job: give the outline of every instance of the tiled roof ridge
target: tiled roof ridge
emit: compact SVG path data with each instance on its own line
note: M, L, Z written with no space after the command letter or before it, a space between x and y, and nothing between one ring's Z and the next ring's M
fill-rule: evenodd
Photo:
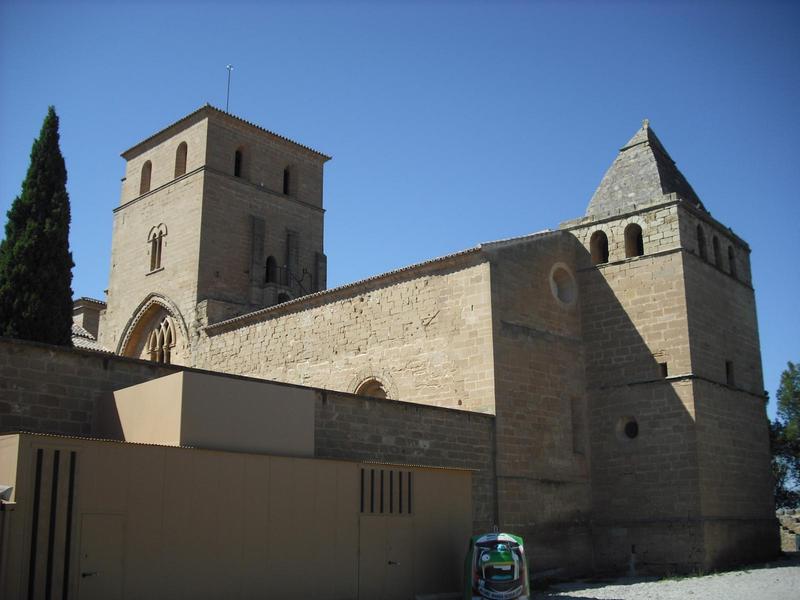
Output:
M274 132L243 118L218 108L208 102L197 109L173 122L151 135L135 144L120 154L124 157L133 150L155 138L170 129L192 118L199 113L203 111L213 111L266 133L274 137L283 141L288 142L304 150L317 155L328 161L331 157L308 146L302 144L280 134Z
M90 302L104 306L107 306L107 302L90 297L84 296L78 298L73 301L73 304L82 301Z

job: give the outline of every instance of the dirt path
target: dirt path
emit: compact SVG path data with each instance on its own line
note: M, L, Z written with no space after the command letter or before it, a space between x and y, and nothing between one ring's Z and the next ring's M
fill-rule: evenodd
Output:
M776 600L800 600L800 556L796 555L765 565L760 565L740 570L711 575L678 579L649 580L622 578L611 583L577 582L555 585L544 592L538 592L533 595L534 600L540 600L553 598L581 600Z

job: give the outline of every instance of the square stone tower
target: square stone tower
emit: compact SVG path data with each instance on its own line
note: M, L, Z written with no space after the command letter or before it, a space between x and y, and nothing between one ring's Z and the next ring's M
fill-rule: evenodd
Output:
M323 249L323 166L329 157L213 107L206 105L122 153L126 163L120 206L114 210L112 257L107 303L100 330L101 344L119 354L166 362L189 363L198 327L326 288L326 259Z
M767 425L754 294L751 282L748 244L711 216L646 122L621 150L594 195L583 218L561 225L583 245L578 271L591 437L592 521L595 565L600 568L622 568L629 557L664 571L691 566L708 569L736 562L770 558L776 547Z

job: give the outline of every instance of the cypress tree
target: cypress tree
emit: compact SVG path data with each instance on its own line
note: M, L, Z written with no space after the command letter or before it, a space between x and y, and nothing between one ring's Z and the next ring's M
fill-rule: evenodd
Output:
M8 212L4 239L0 244L0 335L60 345L71 345L72 304L71 273L73 263L68 240L70 217L69 199L66 188L67 175L64 160L59 147L58 116L51 105L44 121L39 138L33 142L30 164L20 195L16 198Z

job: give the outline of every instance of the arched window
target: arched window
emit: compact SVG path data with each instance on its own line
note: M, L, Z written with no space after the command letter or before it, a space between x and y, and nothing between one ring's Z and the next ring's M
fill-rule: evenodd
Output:
M266 283L278 283L278 279L279 275L277 261L273 256L268 256L266 263L266 268L265 279Z
M712 245L714 257L714 263L717 268L722 268L722 258L720 250L719 240L718 240L717 236L713 236L712 241Z
M236 150L234 160L234 176L238 177L242 177L243 156L243 152L241 148Z
M590 241L590 245L592 262L594 265L607 263L609 258L608 239L606 235L603 231L595 231L591 237Z
M733 246L729 244L728 249L728 256L729 272L733 277L737 277L736 264L736 258Z
M166 234L166 227L161 223L160 225L152 228L148 237L148 243L150 247L150 271L154 271L161 268L161 263L163 243L163 239Z
M176 178L186 173L187 153L188 147L186 142L181 142L177 149L176 153L175 166L175 176Z
M641 256L645 253L644 252L642 228L637 224L633 223L627 226L624 233L625 241L625 250L627 258Z
M382 383L377 378L370 378L359 385L355 393L358 395L384 399L388 398L387 397L386 391Z
M283 170L283 194L288 196L291 192L291 171L288 167Z
M698 225L696 231L697 242L698 248L698 253L701 258L705 260L707 256L705 237L704 231L701 225Z
M166 364L170 364L171 360L171 351L175 344L175 337L173 325L171 319L166 315L156 326L151 332L148 341L148 351L151 361Z
M144 164L141 170L140 183L140 189L139 191L140 195L146 193L150 191L151 181L151 176L152 166L151 161L147 160Z
M277 303L280 304L286 302L287 302L291 299L287 293L281 292L280 294L279 292L277 299Z

